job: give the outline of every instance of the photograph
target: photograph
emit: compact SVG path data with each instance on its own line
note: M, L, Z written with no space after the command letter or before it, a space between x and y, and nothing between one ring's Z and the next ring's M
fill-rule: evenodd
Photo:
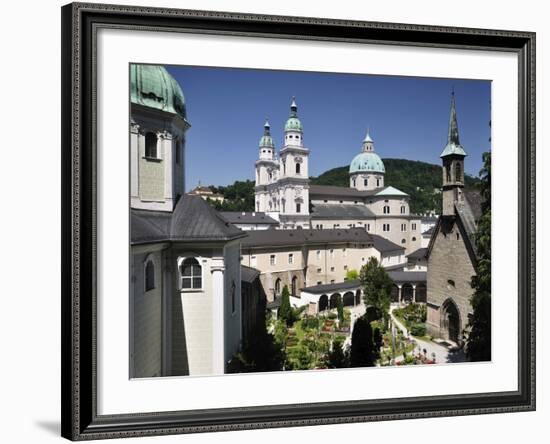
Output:
M457 365L491 361L491 80L454 78L414 77L367 74L129 63L129 248L129 379L313 370L330 372L345 368Z

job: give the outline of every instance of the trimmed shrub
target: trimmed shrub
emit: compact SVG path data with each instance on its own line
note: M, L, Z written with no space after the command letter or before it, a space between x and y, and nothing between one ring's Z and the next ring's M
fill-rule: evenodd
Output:
M410 334L414 336L425 336L426 332L426 327L424 324L418 323L416 323L412 325L410 329Z

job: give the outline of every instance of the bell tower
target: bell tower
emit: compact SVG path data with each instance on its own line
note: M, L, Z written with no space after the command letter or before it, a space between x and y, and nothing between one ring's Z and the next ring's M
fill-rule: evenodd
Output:
M467 155L459 140L459 135L457 122L455 98L453 90L451 98L451 104L448 136L448 140L446 145L440 156L442 160L443 187L442 188L442 216L451 216L455 215L455 204L462 204L464 201L463 188L464 190L464 160Z

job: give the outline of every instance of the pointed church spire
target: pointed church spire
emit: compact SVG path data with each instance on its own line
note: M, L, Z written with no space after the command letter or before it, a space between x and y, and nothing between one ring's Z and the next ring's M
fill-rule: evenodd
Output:
M456 111L455 99L454 88L453 88L451 100L451 105L449 125L448 136L448 143L452 143L456 145L460 145Z
M454 87L451 94L451 104L449 120L448 136L448 140L446 145L440 156L441 157L445 157L451 155L468 156L464 149L460 144L458 127L457 120L456 105L455 100Z
M366 135L363 141L365 143L369 142L370 143L374 142L370 135L370 127L368 127L367 130Z
M292 117L296 117L297 115L297 106L294 95L292 98L291 106L290 107L291 111L290 116Z

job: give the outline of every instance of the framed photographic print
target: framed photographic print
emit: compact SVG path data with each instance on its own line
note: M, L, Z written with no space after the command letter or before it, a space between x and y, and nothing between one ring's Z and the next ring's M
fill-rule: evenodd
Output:
M521 411L535 409L535 66L534 33L107 5L71 3L62 8L62 199L63 203L62 330L62 436L76 440Z

